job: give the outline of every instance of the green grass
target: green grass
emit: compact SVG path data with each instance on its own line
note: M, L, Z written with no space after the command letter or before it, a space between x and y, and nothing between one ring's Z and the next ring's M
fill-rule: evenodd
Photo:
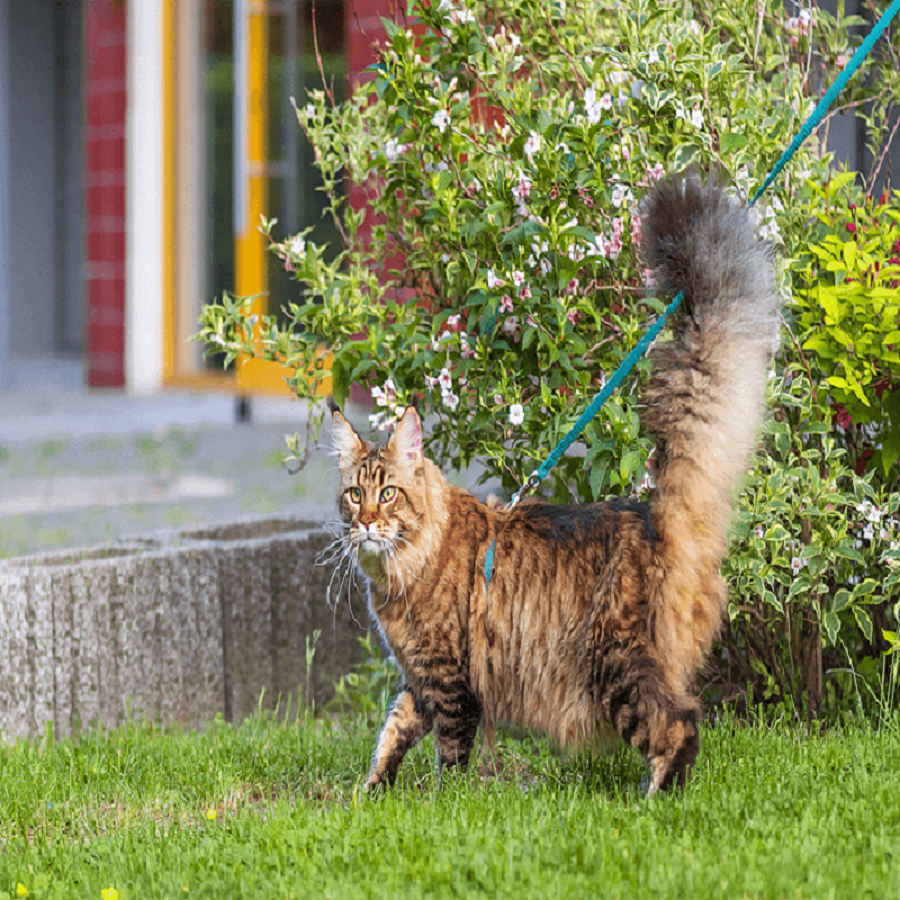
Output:
M219 722L193 734L130 726L105 736L95 732L67 741L20 742L0 749L0 896L15 896L19 883L34 897L96 898L112 886L121 898L454 897L458 896L676 898L883 898L900 897L900 722L895 718L880 728L843 726L821 736L797 725L709 727L694 778L684 794L646 799L639 789L643 766L633 752L568 759L554 754L545 742L502 737L495 756L484 750L468 776L447 778L439 789L432 773L430 739L405 762L399 789L377 801L355 799L375 737L375 728L360 717L285 724L259 717L237 728Z

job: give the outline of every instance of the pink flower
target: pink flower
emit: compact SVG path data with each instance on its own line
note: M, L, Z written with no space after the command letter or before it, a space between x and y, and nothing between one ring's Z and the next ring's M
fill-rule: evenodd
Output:
M653 167L647 166L646 171L647 177L651 183L660 179L664 176L665 172L664 166L661 162L657 162Z
M459 332L462 327L461 316L454 314L447 317L446 324L449 330L453 332Z
M640 244L642 233L642 226L641 217L636 213L632 213L630 221L630 227L632 244L636 246Z
M460 332L461 351L462 357L466 359L472 358L476 355L474 347L470 344L466 332Z
M570 309L566 314L566 318L571 325L575 326L581 321L582 315L580 311L576 309Z
M525 300L530 299L532 296L529 286L526 283L522 288L519 294L520 299Z
M575 278L571 278L566 288L566 294L573 294L577 292L578 284L578 280Z
M440 373L437 379L442 391L449 391L452 387L452 377L450 372L447 368L443 368Z
M529 195L532 187L532 182L520 171L518 183L512 189L513 194L517 197L520 202L524 202Z
M512 274L512 278L513 282L516 287L521 287L525 283L526 277L524 272L520 270L515 270Z
M514 301L509 295L505 295L501 298L499 310L502 313L512 313L514 308Z

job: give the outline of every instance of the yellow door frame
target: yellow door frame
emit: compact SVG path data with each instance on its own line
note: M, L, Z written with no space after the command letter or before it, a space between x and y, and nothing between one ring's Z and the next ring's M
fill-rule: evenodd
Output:
M235 171L235 293L239 296L255 296L252 312L259 315L274 312L267 309L268 255L267 239L258 231L262 216L268 214L268 105L269 49L267 17L270 13L268 0L235 0ZM179 107L178 98L179 60L177 8L178 0L162 0L163 115L163 222L164 234L162 263L164 275L163 381L166 386L191 387L203 390L224 390L239 394L271 393L291 394L285 380L288 371L279 363L239 356L234 372L222 373L194 371L180 364L177 343L179 333L178 266L184 264L178 256L179 233L186 225L178 220L179 163ZM321 394L330 391L330 378L321 384ZM205 203L205 198L199 195L194 202Z

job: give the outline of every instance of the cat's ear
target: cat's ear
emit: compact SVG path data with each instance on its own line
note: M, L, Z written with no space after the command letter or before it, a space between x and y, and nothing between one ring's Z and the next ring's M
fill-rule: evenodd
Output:
M329 396L326 401L328 408L332 414L332 431L334 447L342 462L358 452L364 449L364 442L343 415L333 398Z
M389 447L400 460L411 463L415 468L421 467L423 463L423 445L421 421L415 406L408 406L404 412L389 443Z

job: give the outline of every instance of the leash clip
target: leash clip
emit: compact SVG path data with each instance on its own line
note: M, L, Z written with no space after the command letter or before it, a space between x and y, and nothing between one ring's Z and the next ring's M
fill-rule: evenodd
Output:
M539 485L542 479L536 469L528 478L524 484L520 488L513 496L508 506L511 509L515 507L526 493L529 492Z

